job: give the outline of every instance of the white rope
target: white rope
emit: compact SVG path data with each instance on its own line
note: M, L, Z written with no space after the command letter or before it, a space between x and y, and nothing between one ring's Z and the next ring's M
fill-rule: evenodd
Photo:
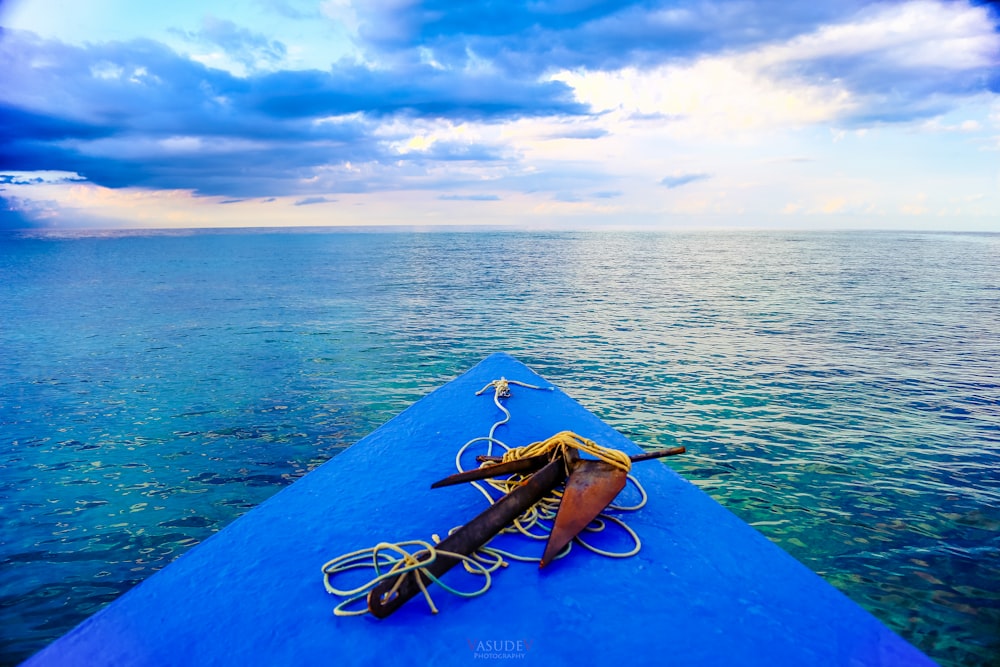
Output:
M396 583L387 595L391 597L398 590L406 576L414 576L433 614L439 613L423 580L423 575L449 592L464 597L475 597L488 591L492 584L491 573L508 565L507 559L525 562L540 562L540 558L516 554L487 544L468 556L437 549L439 538L433 535L434 545L420 539L394 543L382 542L371 548L353 551L323 564L324 586L328 593L346 598L334 608L334 614L340 616L354 616L366 614L369 609L346 609L351 605L367 597L370 591L383 581L397 576ZM495 437L496 430L510 421L511 413L500 401L511 396L510 384L537 390L552 390L552 387L541 387L500 377L485 386L475 394L480 396L492 387L494 403L504 416L493 424L488 435L473 438L459 448L455 460L457 471L464 472L461 461L472 445L487 442L487 456L493 456L494 444L504 450L504 458L529 456L539 452L570 446L583 450L627 471L631 463L624 454L616 450L609 450L567 431L559 433L548 440L515 450ZM562 497L562 491L555 489L498 533L517 535L534 540L548 540ZM439 555L451 556L460 560L466 572L486 577L483 585L475 591L459 591L430 574L426 569ZM620 518L602 512L584 531L592 533L604 531L609 521L622 527L635 543L628 552L609 552L588 543L578 535L554 558L562 558L569 553L574 542L593 552L604 556L621 558L633 556L641 549L641 542L637 534ZM373 569L376 575L359 586L345 590L335 587L331 581L343 573L359 569ZM502 494L508 493L528 477L516 473L505 479L486 479L484 483ZM629 506L608 505L608 509L619 511L635 511L645 506L648 496L638 480L630 474L626 477L639 491L641 498L637 505ZM477 482L471 483L493 505L496 501L487 488ZM416 547L416 551L409 551L406 547ZM449 534L459 530L459 526L452 529ZM496 464L486 462L481 467Z

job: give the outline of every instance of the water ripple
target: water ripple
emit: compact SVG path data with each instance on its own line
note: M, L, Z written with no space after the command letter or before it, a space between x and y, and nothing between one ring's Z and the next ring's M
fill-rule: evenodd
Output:
M291 481L331 457L418 398L496 350L519 356L643 447L686 445L691 453L669 464L945 665L989 665L1000 651L1000 487L995 472L1000 462L1000 236L988 235L848 233L560 234L226 234L3 238L0 248L0 504L6 512L0 552L0 663L20 660Z

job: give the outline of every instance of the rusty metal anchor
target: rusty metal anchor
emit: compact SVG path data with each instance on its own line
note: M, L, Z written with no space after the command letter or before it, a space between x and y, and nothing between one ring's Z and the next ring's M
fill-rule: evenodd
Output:
M531 473L523 483L437 545L437 551L470 555L483 546L532 506L565 481L563 496L539 566L544 568L575 537L602 512L627 484L627 474L622 470L602 461L581 458L575 449L567 449L565 455L557 450L550 456L543 455L484 467L452 475L432 484L434 488L517 473ZM436 559L424 568L400 575L405 580L387 579L370 591L367 599L369 611L378 618L385 618L421 591L420 581L425 586L443 575L462 559L439 552ZM630 457L633 462L685 453L685 447L673 447ZM481 460L496 461L496 457L477 457Z

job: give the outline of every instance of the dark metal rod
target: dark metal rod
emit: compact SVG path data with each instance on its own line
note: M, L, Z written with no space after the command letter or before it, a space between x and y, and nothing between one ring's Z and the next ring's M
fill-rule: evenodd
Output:
M659 458L682 454L686 452L686 448L682 446L655 450L638 455L630 456L630 459L633 463L636 462Z
M548 456L543 455L498 464L454 474L432 484L430 488L438 488L468 481L472 481L495 477L502 475L538 470L548 462Z
M680 445L679 447L667 448L655 450L636 455L629 456L632 462L637 462L659 458L682 454L686 452L686 448ZM476 457L477 462L492 462L501 461L503 457L481 455Z
M561 457L557 457L527 479L524 484L505 496L436 546L437 550L469 555L476 551L563 481L566 473L565 463ZM377 618L385 618L421 591L416 577L422 577L426 586L432 582L417 570L399 576L405 577L395 594L390 597L389 592L398 581L398 577L385 580L368 593L368 609ZM434 562L427 566L426 570L435 577L440 577L461 561L455 557L439 554Z

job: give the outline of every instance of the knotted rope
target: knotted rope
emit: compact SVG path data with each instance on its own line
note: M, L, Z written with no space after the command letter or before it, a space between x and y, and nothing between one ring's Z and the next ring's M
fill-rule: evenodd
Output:
M346 610L347 606L361 599L366 599L370 591L381 582L392 577L398 577L397 582L386 595L392 597L405 579L402 575L417 571L417 583L432 612L437 615L438 610L432 599L420 573L452 594L469 598L484 594L491 586L491 572L506 564L498 557L491 562L482 557L470 556L438 549L430 543L420 540L413 540L397 543L380 543L374 547L350 552L323 564L324 586L328 593L347 598L333 609L336 616L354 616L366 614L368 609ZM425 570L439 555L450 556L461 560L467 571L485 576L484 585L476 591L464 592L449 586ZM369 567L375 570L376 576L358 587L346 591L332 586L331 580L334 576L350 570ZM412 552L405 550L406 546L417 546L419 550ZM438 535L433 535L435 545L440 541ZM388 570L383 573L382 566L389 566ZM394 552L398 557L385 553L387 551ZM485 548L480 551L489 551Z
M389 595L395 594L407 574L417 572L417 583L434 615L438 610L427 589L421 574L451 593L463 597L476 597L488 591L492 584L491 573L509 564L505 559L527 562L539 562L540 558L515 554L486 544L470 556L439 550L434 546L441 541L433 534L434 545L420 539L394 543L381 542L374 547L348 553L325 563L322 568L325 589L332 594L347 598L334 608L334 614L340 616L355 616L367 613L367 609L347 610L349 605L367 597L368 593L385 579L399 577ZM494 443L504 450L503 462L543 455L554 456L557 449L565 457L567 448L574 448L629 473L632 464L629 456L623 452L601 446L570 431L563 431L545 440L513 449L495 437L496 430L511 419L511 413L500 401L511 396L511 384L535 390L552 390L552 387L540 387L502 377L489 383L475 394L482 395L492 386L494 403L505 416L493 424L487 436L474 438L463 445L456 454L456 468L463 473L461 458L472 444L486 441L488 455L492 456ZM541 523L554 521L563 492L555 490L530 508L499 534L516 533L535 540L547 540L552 527ZM463 592L450 587L426 571L426 567L435 561L439 554L460 559L466 572L486 577L483 586L473 592ZM609 552L586 543L579 535L573 540L591 551L609 557L628 557L636 554L642 546L637 534L619 518L601 513L584 531L601 532L609 521L621 526L634 542L634 547L626 552ZM348 571L367 568L375 570L375 576L359 586L346 590L337 589L331 582L334 577ZM504 494L508 493L526 480L525 476L516 474L504 479L484 479L489 486ZM642 498L635 506L608 505L609 510L634 511L644 506L647 500L646 492L634 477L628 473L627 479L635 485ZM478 482L471 482L493 505L496 501L492 495ZM572 542L556 557L561 558L569 553ZM541 535L532 532L533 527L542 530ZM408 551L405 547L417 547L416 551ZM482 467L496 464L487 462Z
M543 441L534 443L521 447L508 450L503 457L502 462L506 462L545 455L552 457L554 451L559 450L565 459L567 456L567 450L571 448L591 455L627 473L631 471L631 460L628 454L621 451L604 447L591 440L582 437L570 431L563 431Z

